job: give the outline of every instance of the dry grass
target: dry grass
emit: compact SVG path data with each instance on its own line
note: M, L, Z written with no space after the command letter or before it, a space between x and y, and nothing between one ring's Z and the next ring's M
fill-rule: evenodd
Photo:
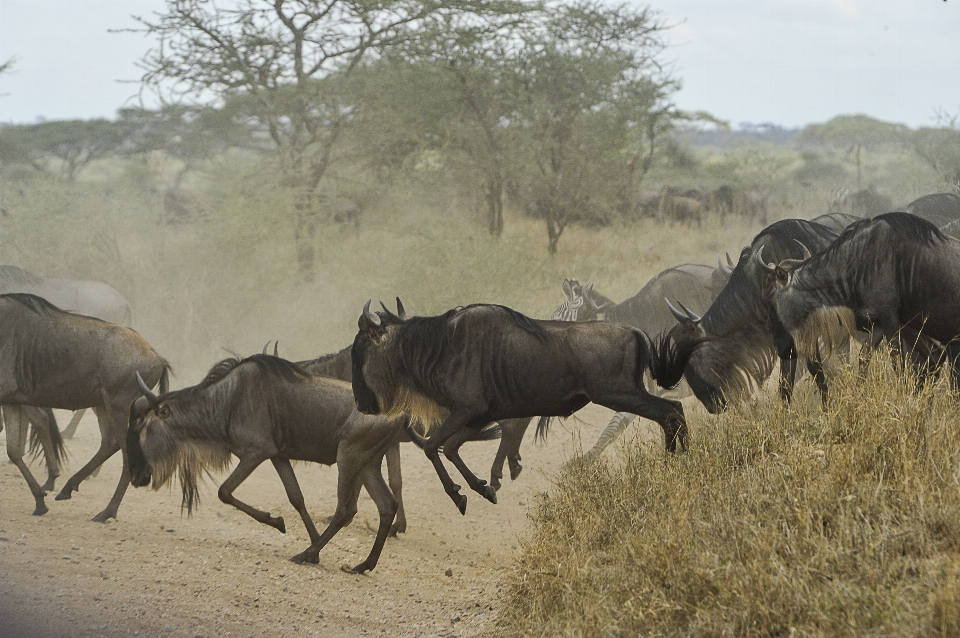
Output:
M960 409L945 379L915 393L914 382L877 357L864 379L846 369L833 382L829 410L800 407L785 409L771 396L719 417L706 417L692 421L693 445L687 454L666 458L661 450L640 445L625 445L620 464L580 465L558 478L556 488L543 496L522 559L507 588L504 626L523 636L627 636L650 635L738 636L808 635L815 636L960 635Z

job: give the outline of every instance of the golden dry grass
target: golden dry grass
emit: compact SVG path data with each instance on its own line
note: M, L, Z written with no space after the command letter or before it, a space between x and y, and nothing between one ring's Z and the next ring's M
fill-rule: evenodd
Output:
M771 395L720 416L691 419L693 442L688 453L668 458L657 446L625 445L619 462L575 466L557 479L556 488L543 496L520 563L509 580L504 627L522 636L769 636L960 635L960 407L945 378L916 392L914 380L877 356L863 379L847 368L831 381L833 397L827 410L799 405L786 409Z

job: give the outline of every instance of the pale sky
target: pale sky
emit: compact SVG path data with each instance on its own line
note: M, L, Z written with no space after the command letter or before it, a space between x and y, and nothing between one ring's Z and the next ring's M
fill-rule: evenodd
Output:
M960 112L960 0L662 0L652 3L674 27L668 37L671 44L665 56L685 86L674 98L681 109L707 111L734 124L769 122L791 128L827 120L836 115L861 113L914 127L933 124L933 112L939 108L953 114ZM0 63L16 55L15 71L0 77L0 122L34 122L37 118L56 119L113 117L119 107L136 103L138 84L123 84L118 80L138 80L140 73L135 64L152 43L141 35L107 31L135 26L130 14L147 15L164 7L163 0L0 0Z

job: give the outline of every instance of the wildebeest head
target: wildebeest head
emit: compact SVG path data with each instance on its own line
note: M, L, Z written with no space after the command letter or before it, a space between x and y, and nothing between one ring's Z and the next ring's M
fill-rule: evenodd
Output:
M427 332L446 325L444 321L432 321L422 317L407 318L399 297L397 301L398 312L395 314L386 309L374 313L369 310L369 299L358 321L358 332L352 348L352 386L358 410L366 414L383 414L391 418L405 413L428 429L442 420L442 407L426 396L418 384L432 354L423 348L404 347L406 342L400 338L401 332L411 329ZM443 349L444 334L431 332L427 341L438 349ZM408 366L415 370L417 374L412 374Z
M712 413L717 413L723 411L727 404L720 384L710 373L711 367L688 365L684 373L684 377L694 394L707 408ZM678 322L668 333L668 338L678 342L690 339L706 339L708 335L701 324L703 318L692 312L678 300L681 310L676 308L669 299L665 299L667 306ZM707 374L701 374L699 369L703 369Z
M190 512L199 499L199 481L204 471L222 471L230 465L230 455L228 451L192 440L184 431L203 419L203 415L186 413L179 404L185 391L170 392L159 396L154 395L137 372L137 379L142 395L131 404L127 438L127 451L132 483L136 488L151 484L155 490L167 484L175 474L179 477L183 494L183 506ZM239 363L239 359L229 359L217 364L198 387L217 382Z

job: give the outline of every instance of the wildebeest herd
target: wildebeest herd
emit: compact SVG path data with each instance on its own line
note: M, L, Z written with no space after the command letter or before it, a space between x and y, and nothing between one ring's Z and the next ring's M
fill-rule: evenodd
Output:
M236 498L233 491L265 460L271 461L312 542L292 561L317 563L320 550L355 516L361 486L371 495L381 519L368 557L349 571L361 573L375 568L388 535L405 531L398 444L409 440L424 450L448 495L462 514L468 504L440 455L452 463L471 489L496 504L505 460L514 479L521 472L519 446L530 421L539 416L538 434L545 435L552 417L567 417L592 401L618 412L587 457L596 455L638 415L660 425L668 453L687 448L690 438L680 398L691 393L712 413L749 396L767 380L779 360L779 395L791 400L798 362L802 360L827 402L826 359L858 338L867 354L885 340L924 375L943 365L955 366L960 335L960 242L952 236L960 222L960 196L944 193L920 197L904 210L863 218L837 212L811 220L787 219L764 228L734 261L728 254L714 267L685 263L658 274L632 298L618 304L575 279L563 281L564 301L550 320L535 320L500 304L470 304L433 317L409 316L398 298L396 310L363 308L353 346L319 358L292 362L267 353L219 361L196 386L169 391L169 364L130 326L133 315L101 287L89 286L73 299L54 293L72 285L68 280L43 280L13 267L0 267L0 397L6 429L8 455L21 471L35 499L34 515L46 514L45 493L54 488L64 443L50 408L96 411L102 436L99 450L65 485L56 499L65 499L110 456L122 451L122 473L112 500L93 520L102 522L115 517L128 484L157 487L179 480L186 511L194 509L202 474L233 469L218 490L220 500L285 533L285 521ZM321 533L308 513L291 461L338 464L337 508ZM463 442L500 438L489 483L477 476L458 454ZM41 486L23 460L30 431L30 448L44 452L48 480ZM122 312L104 317L111 304ZM386 457L389 481L381 473Z

